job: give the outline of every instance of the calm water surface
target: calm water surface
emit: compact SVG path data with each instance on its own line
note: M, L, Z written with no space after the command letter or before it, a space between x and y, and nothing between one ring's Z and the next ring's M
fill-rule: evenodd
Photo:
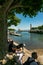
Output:
M18 43L18 44L23 43L24 44L25 43L26 44L26 48L30 49L43 48L43 34L38 34L26 32L21 32L20 34L23 36L17 36L9 35L9 38L12 39L14 39L12 40Z

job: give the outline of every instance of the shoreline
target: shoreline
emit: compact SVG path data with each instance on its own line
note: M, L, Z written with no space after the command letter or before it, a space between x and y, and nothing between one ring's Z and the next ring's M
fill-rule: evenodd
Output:
M37 52L38 56L38 59L37 59L42 65L43 63L43 49L33 49L35 50L31 49L33 50L29 49L28 51L28 49L24 47L24 50L23 50L25 54L22 59L23 63L27 60L28 57L30 57L32 52ZM15 42L14 43L15 45L19 45Z
M34 49L28 49L25 47L23 48L25 49L24 52L26 49L27 54L29 51L30 53L34 51L38 53L40 54L38 55L43 55L43 48L37 49L38 48ZM18 45L18 43L14 42L13 43L14 45Z
M40 65L43 65L43 49L33 49L35 50L31 49L33 50L29 49L28 51L28 49L24 47L23 49L24 55L22 59L22 62L25 63L25 61L29 58L27 57L31 57L31 53L33 52L37 52L38 56L37 60L38 60L39 63L40 61ZM8 53L4 56L9 59L13 59L13 57L15 54L14 52L12 55L8 55L10 54ZM2 58L4 59L0 60L0 63L1 61L3 65L4 64L7 62L7 59ZM14 45L18 45L18 43L14 42L13 43Z

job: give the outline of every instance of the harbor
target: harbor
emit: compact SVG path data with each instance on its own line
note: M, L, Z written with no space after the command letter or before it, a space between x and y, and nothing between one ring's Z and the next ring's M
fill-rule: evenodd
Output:
M21 43L25 44L24 43L26 44L26 48L31 49L32 49L36 48L34 49L39 48L37 49L43 48L43 34L38 34L26 32L20 32L19 34L23 35L21 36L17 36L9 35L8 37L14 41L15 42L19 44Z

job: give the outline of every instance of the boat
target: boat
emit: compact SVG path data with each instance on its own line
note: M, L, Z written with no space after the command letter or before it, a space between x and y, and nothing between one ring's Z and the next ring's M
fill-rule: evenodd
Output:
M11 35L17 36L21 36L21 34L17 33L13 32L15 33L8 33Z

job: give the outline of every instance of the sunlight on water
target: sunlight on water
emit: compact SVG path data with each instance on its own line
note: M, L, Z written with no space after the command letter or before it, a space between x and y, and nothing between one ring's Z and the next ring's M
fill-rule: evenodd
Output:
M20 36L17 36L9 35L9 38L12 39L14 39L12 40L20 44L21 43L26 44L26 46L28 49L31 48L43 48L43 34L37 34L26 32L23 32L19 33L23 36L18 37Z

